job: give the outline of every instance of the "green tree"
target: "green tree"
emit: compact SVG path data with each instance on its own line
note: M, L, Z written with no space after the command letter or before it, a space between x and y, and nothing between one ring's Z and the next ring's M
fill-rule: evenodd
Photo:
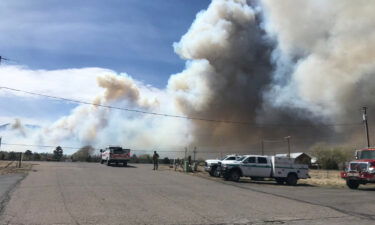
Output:
M167 157L165 157L162 161L163 164L170 164L170 159Z
M23 160L28 161L26 160L31 160L32 158L33 153L32 152L31 150L26 150L24 154L24 156Z
M55 150L53 152L53 159L57 161L60 161L62 159L63 155L63 149L59 146L57 146Z
M320 144L321 145L314 146L312 150L312 154L317 158L317 162L322 169L337 169L341 168L344 164L344 163L348 161L352 158L354 154L354 150L344 147L332 147Z
M36 161L40 161L41 159L41 157L39 153L35 152L33 154L33 160Z
M12 151L13 152L9 152L8 156L8 160L17 160L18 158L16 153Z

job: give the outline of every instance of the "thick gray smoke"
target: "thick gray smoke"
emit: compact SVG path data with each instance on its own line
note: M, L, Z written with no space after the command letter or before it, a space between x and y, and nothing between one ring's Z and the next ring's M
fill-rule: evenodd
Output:
M371 107L375 105L375 28L375 2L340 0L325 1L321 0L248 1L244 0L213 0L208 9L199 13L188 31L174 47L176 53L183 59L187 61L185 70L171 76L165 89L154 88L137 81L126 75L111 74L97 76L97 85L105 90L91 99L97 104L107 104L153 112L219 120L248 122L243 124L219 123L196 120L187 120L111 110L94 106L79 106L68 116L62 118L39 134L37 140L44 143L60 143L67 140L75 143L102 146L109 144L119 144L136 148L153 148L180 149L184 146L196 146L213 150L219 147L224 148L228 151L260 149L260 139L280 139L291 134L294 145L303 151L316 142L349 143L353 145L363 145L362 127L324 126L328 124L361 122L360 108L365 105Z

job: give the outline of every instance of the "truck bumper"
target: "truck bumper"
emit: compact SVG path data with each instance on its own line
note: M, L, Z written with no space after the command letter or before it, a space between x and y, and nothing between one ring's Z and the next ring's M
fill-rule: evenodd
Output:
M211 170L211 166L207 166L203 169L207 172L210 172Z
M375 183L375 174L366 172L347 172L345 171L340 173L341 178L347 180L357 180L364 184L367 183Z
M110 159L109 162L114 163L122 163L127 162L130 160L128 159Z

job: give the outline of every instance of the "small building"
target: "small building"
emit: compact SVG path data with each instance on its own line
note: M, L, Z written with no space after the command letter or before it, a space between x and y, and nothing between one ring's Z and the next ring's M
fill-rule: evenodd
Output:
M312 165L312 161L313 157L306 153L300 152L298 153L291 153L290 156L292 158L294 158L296 163L298 163L305 164L310 166ZM287 153L283 154L276 154L277 157L287 157L288 155Z

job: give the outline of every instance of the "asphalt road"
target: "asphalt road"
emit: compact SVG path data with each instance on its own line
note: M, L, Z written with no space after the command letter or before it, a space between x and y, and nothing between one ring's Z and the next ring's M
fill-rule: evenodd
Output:
M34 167L33 171L15 187L6 206L1 212L0 224L356 224L375 224L374 217L375 207L372 189L368 191L353 191L345 189L326 189L302 186L288 187L266 183L240 183L224 182L220 180L212 180L167 170L153 171L151 165L135 165L135 167L108 167L103 165L91 163L42 163Z

